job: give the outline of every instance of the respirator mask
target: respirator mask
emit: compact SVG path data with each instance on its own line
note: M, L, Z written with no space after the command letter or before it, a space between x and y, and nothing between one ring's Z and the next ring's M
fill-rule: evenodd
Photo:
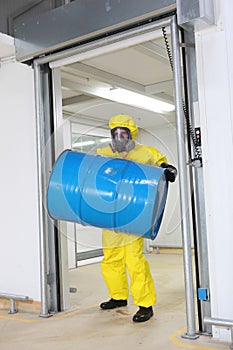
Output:
M132 139L132 137L131 133L129 129L124 127L117 127L113 129L111 129L112 142L112 146L113 152L128 152L134 148L135 147L135 143Z

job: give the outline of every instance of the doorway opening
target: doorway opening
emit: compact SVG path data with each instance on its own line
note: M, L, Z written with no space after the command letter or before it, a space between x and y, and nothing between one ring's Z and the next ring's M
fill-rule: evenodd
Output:
M183 151L185 147L180 141L185 142L181 132L185 127L180 123L177 132L177 114L183 115L181 97L182 91L173 90L173 86L179 85L182 78L181 70L176 76L174 85L174 74L171 70L170 63L167 56L167 49L161 29L166 25L168 30L167 38L170 38L169 20L164 25L163 21L135 29L129 33L121 33L106 42L91 43L73 55L50 61L49 65L52 71L53 92L54 138L55 159L65 149L69 148L94 153L97 145L108 142L110 137L108 123L111 116L119 114L131 115L139 127L139 142L159 149L167 156L169 163L182 166L181 177L185 175L185 164ZM69 269L77 269L79 265L101 260L101 230L88 227L81 227L75 224L57 223L58 232L62 234L60 249L60 261L62 273L62 303L63 309L70 308L69 285ZM154 248L184 248L184 244L191 249L190 236L184 241L181 237L181 225L185 220L187 229L188 219L187 214L183 217L180 213L178 183L170 188L168 202L160 232L157 241L145 243L145 250L149 251ZM141 96L157 102L157 108L141 104ZM173 52L180 50L179 42L173 40ZM192 291L192 281L186 280L188 289ZM129 97L121 99L129 93L135 97L132 101ZM190 260L190 251L186 252L184 258ZM186 201L184 210L189 212L189 206ZM182 152L182 163L179 159ZM188 310L192 315L194 310ZM193 333L192 323L190 333ZM190 265L188 271L192 270Z
M138 142L157 148L167 155L169 162L177 166L176 127L173 86L173 75L169 63L165 44L161 29L158 29L154 34L154 39L117 50L113 52L104 53L92 58L61 66L59 74L61 78L62 112L62 123L70 126L63 128L63 132L69 134L63 135L67 143L65 147L88 153L95 153L96 148L111 142L108 122L111 116L119 114L124 114L132 116L139 128ZM170 187L169 194L165 216L159 237L155 242L147 242L150 248L158 247L182 248L178 191L178 183ZM69 268L74 268L81 263L87 262L89 258L99 257L101 248L101 229L90 227L84 227L76 223L73 228L75 240L69 241L68 254L73 256L73 265ZM155 101L164 102L164 110L156 106L151 107L145 99L144 106L138 107L137 97L149 97ZM125 94L131 92L138 94L133 99L121 102L121 95L110 95L119 91Z

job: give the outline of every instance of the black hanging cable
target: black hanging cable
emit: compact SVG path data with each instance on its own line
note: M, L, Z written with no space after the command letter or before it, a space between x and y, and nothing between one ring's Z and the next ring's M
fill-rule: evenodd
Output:
M194 146L195 154L194 160L199 160L202 165L202 157L201 152L198 146L194 130L192 125L190 119L184 100L182 100L183 110L187 125L187 129L190 136L192 140ZM168 57L172 72L173 72L174 68L173 63L173 59L166 32L166 28L164 27L162 27L162 31L164 39Z
M169 44L169 43L166 32L166 28L164 27L162 27L162 30L164 39L167 52L168 58L169 58L169 62L171 67L172 73L174 69L173 66L173 59Z

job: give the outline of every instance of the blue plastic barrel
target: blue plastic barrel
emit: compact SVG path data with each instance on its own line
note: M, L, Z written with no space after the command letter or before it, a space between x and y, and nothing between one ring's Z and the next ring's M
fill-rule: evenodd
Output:
M58 158L55 164L50 177L47 194L47 206L49 214L53 219L75 222L84 225L89 225L121 232L128 233L146 238L154 239L159 230L166 202L168 186L164 174L164 169L117 158L111 158L98 155L91 155L83 153L65 150Z

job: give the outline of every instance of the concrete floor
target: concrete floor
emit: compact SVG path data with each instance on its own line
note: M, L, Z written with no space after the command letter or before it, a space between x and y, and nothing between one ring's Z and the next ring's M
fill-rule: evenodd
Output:
M195 349L204 350L229 349L229 344L215 341L210 336L202 335L196 340L192 340L181 338L186 330L185 300L183 276L182 256L181 252L167 251L158 254L154 252L146 255L150 264L157 291L157 302L154 308L154 317L147 322L139 324L132 322L132 316L138 310L130 298L128 307L111 310L100 310L98 306L101 301L108 300L107 291L102 277L99 263L83 266L70 271L70 287L77 287L77 293L70 293L72 308L67 312L63 312L46 319L38 317L38 312L27 312L20 310L17 314L9 315L7 309L0 309L0 350L35 350L40 349L73 350L102 349L100 350L139 349L154 350Z

